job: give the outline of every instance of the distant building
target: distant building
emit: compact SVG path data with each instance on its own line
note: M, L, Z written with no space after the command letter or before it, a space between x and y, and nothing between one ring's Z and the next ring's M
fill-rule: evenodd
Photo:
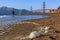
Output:
M60 13L60 6L56 9L51 9L50 8L49 13Z

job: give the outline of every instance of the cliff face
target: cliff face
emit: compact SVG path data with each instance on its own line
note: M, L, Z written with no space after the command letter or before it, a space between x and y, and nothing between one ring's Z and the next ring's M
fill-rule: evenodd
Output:
M52 13L60 13L60 5L57 9L53 9L49 10L51 14Z

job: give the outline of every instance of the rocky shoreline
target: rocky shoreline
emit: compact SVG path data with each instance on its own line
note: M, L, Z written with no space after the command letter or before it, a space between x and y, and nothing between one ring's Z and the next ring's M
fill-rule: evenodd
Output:
M7 32L1 37L0 38L2 40L20 40L20 36L24 36L25 34L25 36L30 34L30 32L38 30L37 29L37 27L52 26L51 27L55 28L55 30L60 31L60 14L56 13L58 14L49 14L47 15L52 17L47 18L43 18L34 20L30 20L22 21L23 23L21 23L20 22L17 24L11 26L11 28L9 28L8 32ZM54 32L50 35L53 37L48 36L44 36L37 38L33 39L36 40L54 40L50 38L52 38L52 37L56 40L60 40L60 33L56 33ZM27 40L31 40L29 39L24 39ZM14 38L19 37L16 39ZM28 22L26 23L23 22ZM45 13L44 15L46 15ZM31 24L31 22L32 22L32 23ZM36 25L35 26L35 24L36 24ZM37 24L38 24L39 25L37 25Z

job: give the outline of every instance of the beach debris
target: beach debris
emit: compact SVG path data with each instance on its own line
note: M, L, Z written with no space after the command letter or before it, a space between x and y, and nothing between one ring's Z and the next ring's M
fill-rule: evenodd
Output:
M44 28L45 32L43 33L48 33L49 32L49 28L51 27L46 27Z
M30 38L32 40L35 38L40 37L42 35L40 34L43 30L45 33L47 31L48 33L48 29L51 27L44 27L46 28L42 27L41 26L40 30L31 32L29 36L30 37L25 36L27 37L23 37L23 40L25 38ZM46 31L44 31L44 30L45 30ZM22 39L22 38L21 37L21 39Z
M40 33L36 31L34 31L30 33L29 38L32 40L35 38L39 37L40 35Z
M39 27L41 28L37 31L34 31L30 33L29 38L32 40L35 38L40 37L42 35L40 34L43 30L46 35L49 31L50 26L49 28L48 26L46 27Z
M42 32L44 32L44 27L39 27L37 28L39 33Z
M32 39L40 37L40 33L36 31L34 31L29 34L30 35L22 36L17 37L14 39L21 39L19 40L29 39L34 40Z
M0 32L0 36L4 34L6 32Z

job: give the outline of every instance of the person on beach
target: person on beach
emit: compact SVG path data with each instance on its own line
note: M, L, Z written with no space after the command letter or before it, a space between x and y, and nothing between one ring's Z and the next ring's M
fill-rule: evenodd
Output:
M14 7L11 11L11 13L14 17L15 14Z

